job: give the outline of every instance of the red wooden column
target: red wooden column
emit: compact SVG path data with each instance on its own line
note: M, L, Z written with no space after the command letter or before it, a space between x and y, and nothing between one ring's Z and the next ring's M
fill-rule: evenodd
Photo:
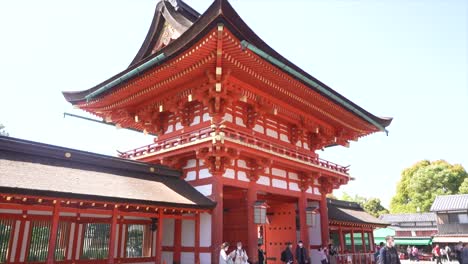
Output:
M212 199L217 203L216 207L212 210L212 224L211 222L212 230L212 239L211 243L212 263L218 263L219 260L220 246L223 242L223 186L221 180L222 174L214 174L212 184Z
M328 216L328 212L326 196L327 193L325 191L321 190L320 210L321 230L321 236L322 244L324 245L328 245L329 237L329 229Z
M251 180L247 191L247 225L248 237L247 244L248 242L247 249L247 253L250 261L255 263L258 259L257 249L258 239L258 233L257 226L254 221L254 205L257 198L257 189L255 181Z
M353 256L353 262L356 261L356 256L353 254L356 253L354 241L354 230L355 229L351 228L351 232L350 237L351 241L351 245Z
M343 232L341 224L339 226L339 238L340 248L340 252L338 253L344 253L345 248L344 239Z
M156 245L155 260L155 264L161 264L162 252L162 248L163 228L163 214L162 209L159 209L158 223L156 239Z
M369 240L371 241L369 241L371 249L371 251L375 251L374 243L375 244L373 233L373 229L371 229L371 231L369 233Z
M72 250L71 261L74 262L75 262L76 258L76 253L78 245L81 241L78 240L79 228L80 223L79 222L80 217L80 213L77 213L77 215L75 221L74 220L75 225L73 239L72 246L70 250ZM80 247L81 249L81 246Z
M309 249L309 245L310 243L309 239L309 235L306 217L307 200L306 195L306 190L301 190L301 196L299 197L298 206L299 211L300 229L300 238L303 242L304 246L304 248Z
M176 263L180 263L181 257L181 250L182 228L182 220L180 219L175 219L174 238L174 250L173 261Z
M54 256L57 237L59 220L59 213L60 205L57 201L54 205L52 220L52 224L51 231L49 238L49 242L47 260L46 264L53 264L55 260L54 261Z
M23 210L22 215L23 213L23 217L20 221L19 232L17 243L16 249L17 248L15 256L15 262L19 264L23 241L26 223L27 211L25 210ZM7 261L8 263L8 260Z
M361 237L363 249L364 253L367 253L367 249L365 241L364 233L364 229L362 227L361 229Z
M195 216L195 256L195 264L200 264L200 213L196 211Z
M114 264L115 252L116 229L117 221L117 209L118 208L114 207L112 213L111 223L110 234L108 250L108 259L107 263L112 264Z

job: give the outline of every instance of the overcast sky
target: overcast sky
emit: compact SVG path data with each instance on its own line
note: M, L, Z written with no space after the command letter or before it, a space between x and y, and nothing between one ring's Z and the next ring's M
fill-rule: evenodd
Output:
M379 132L351 144L350 148L337 147L318 152L322 158L344 165L351 165L351 174L357 179L339 190L349 193L381 198L387 205L394 193L402 170L422 159L444 159L451 163L460 163L468 169L468 96L467 63L468 1L457 0L439 1L422 0L352 1L302 1L232 0L231 4L251 28L275 50L312 75L375 115L394 117L389 136ZM151 137L71 118L63 118L63 112L84 113L71 107L61 95L61 91L88 89L125 69L136 54L147 33L157 0L118 0L32 1L0 1L0 123L5 124L11 136L106 154L115 155L116 150L126 150L152 142ZM188 4L203 13L212 1L186 0Z

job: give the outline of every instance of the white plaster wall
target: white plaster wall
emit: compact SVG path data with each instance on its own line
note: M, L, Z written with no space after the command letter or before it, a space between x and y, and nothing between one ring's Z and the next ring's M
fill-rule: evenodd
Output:
M208 178L213 176L210 174L208 169L206 167L205 169L201 169L199 172L199 179Z
M232 169L226 169L226 171L223 176L224 177L232 179L236 178L235 177L235 171Z
M264 127L260 125L256 124L253 129L254 131L264 134Z
M272 168L272 175L286 178L286 171L281 169L276 168Z
M174 125L168 125L168 127L166 131L166 133L170 133L174 131L173 126Z
M0 209L0 213L4 213L15 214L22 214L22 210L6 209Z
M211 263L211 253L200 253L200 263L204 263L203 264L207 263L207 264Z
M32 210L28 210L27 213L29 215L52 215L52 212L50 211L40 211Z
M193 220L182 220L182 231L182 238L181 243L183 247L194 247L195 245L195 221Z
M186 164L183 168L184 169L192 168L196 167L196 159L192 159L188 160Z
M289 172L288 173L289 178L295 180L299 180L298 174L297 173Z
M79 224L78 235L77 241L78 241L75 254L75 260L78 260L80 256L81 248L81 246L82 242L81 244L83 229L83 224Z
M287 182L283 180L275 179L273 179L272 182L272 186L275 187L283 189L287 189Z
M258 184L269 186L270 184L270 178L265 176L259 176L259 179L257 181Z
M284 134L280 134L280 140L285 142L289 142L289 140L288 136Z
M209 113L204 113L203 116L203 121L209 121L210 119Z
M161 259L162 257L162 263L164 263L164 261L168 264L173 263L173 252L163 251L162 254Z
M188 172L187 172L185 180L187 181L191 181L196 179L196 171L190 171Z
M223 118L225 120L229 122L232 122L233 121L233 117L230 113L226 113Z
M297 148L298 147L301 147L302 145L302 143L299 139L296 143Z
M321 194L318 188L316 187L314 187L314 194L321 195Z
M195 125L200 123L200 116L195 116L192 123L191 124L191 125Z
M237 159L237 163L238 167L243 168L248 168L246 164L246 161L244 160L239 159L238 161Z
M207 247L211 246L211 234L212 218L211 214L206 213L202 213L201 215L200 213L200 247ZM207 263L209 262L205 262L201 261L201 263Z
M165 218L163 220L163 234L162 245L165 246L173 246L174 244L174 237L175 223L175 219L171 219Z
M212 186L211 184L207 184L207 185L194 186L195 189L201 193L206 196L208 196L212 194Z
M289 189L295 191L300 191L298 184L293 182L290 182L289 185Z
M182 129L183 127L181 123L179 122L177 122L175 126L175 129L178 130Z
M303 149L304 148L308 150L310 149L307 143L304 143L303 145Z
M20 219L15 222L14 234L13 238L12 249L10 257L10 261L13 262L15 258L17 245L19 236L19 231L21 223Z
M195 263L195 256L194 252L181 252L181 264L191 264ZM204 263L203 261L202 263Z
M237 174L238 181L239 180L248 182L250 181L247 177L246 172L242 171L238 171Z
M240 126L245 127L245 125L243 119L240 117L236 117L235 121L236 119L236 124Z
M312 191L312 189L313 188L309 187L306 192L308 193L312 193L310 194L314 193Z
M276 138L278 137L278 133L275 131L269 128L266 129L266 134L271 137Z

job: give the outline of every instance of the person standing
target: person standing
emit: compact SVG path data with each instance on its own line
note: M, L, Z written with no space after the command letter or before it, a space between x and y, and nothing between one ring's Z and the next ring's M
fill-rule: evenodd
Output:
M436 264L442 264L441 259L441 253L440 248L438 244L435 244L437 245L433 248L433 252L432 252L435 257L436 261Z
M242 248L242 244L241 242L237 242L237 248L229 254L229 257L233 260L234 264L243 264L247 263L248 257L246 251Z
M296 259L298 264L304 264L309 263L308 258L307 250L303 247L303 242L301 241L299 241L296 250Z
M450 263L451 259L451 251L452 251L450 247L448 246L450 245L446 245L445 248L447 259Z
M328 264L328 260L327 247L323 245L318 249L320 258L322 264Z
M265 254L266 254L262 247L262 244L258 244L258 264L266 264Z
M461 255L461 259L463 261L459 263L464 264L468 264L468 244L467 242L462 250Z
M284 263L288 264L292 264L294 261L294 257L292 251L292 243L288 242L285 244L287 245L285 249L281 254L281 261Z
M229 257L226 252L227 252L229 248L229 244L228 242L224 242L221 246L221 248L219 258L219 264L227 264L228 262Z
M386 240L386 245L380 249L379 259L381 264L401 264L398 254L398 253L394 246L394 239L392 236L388 236L384 239Z
M463 247L463 245L461 241L455 246L455 251L457 259L459 263L462 263L462 258L461 258Z

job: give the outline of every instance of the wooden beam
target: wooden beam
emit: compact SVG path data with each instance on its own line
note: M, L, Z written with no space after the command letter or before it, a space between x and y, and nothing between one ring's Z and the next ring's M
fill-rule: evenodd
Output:
M163 214L162 210L159 210L158 223L156 239L156 249L155 260L155 264L161 264L162 262L162 249L163 229Z
M47 259L46 263L49 264L53 264L55 261L55 256L54 256L57 237L58 230L59 218L60 203L56 203L54 206L52 222L51 228L51 232L49 238L49 242Z
M117 208L114 207L113 211L112 212L112 216L111 225L109 242L108 251L108 258L107 263L110 264L114 264L115 252L115 246L116 232L117 216L118 218L117 212Z

